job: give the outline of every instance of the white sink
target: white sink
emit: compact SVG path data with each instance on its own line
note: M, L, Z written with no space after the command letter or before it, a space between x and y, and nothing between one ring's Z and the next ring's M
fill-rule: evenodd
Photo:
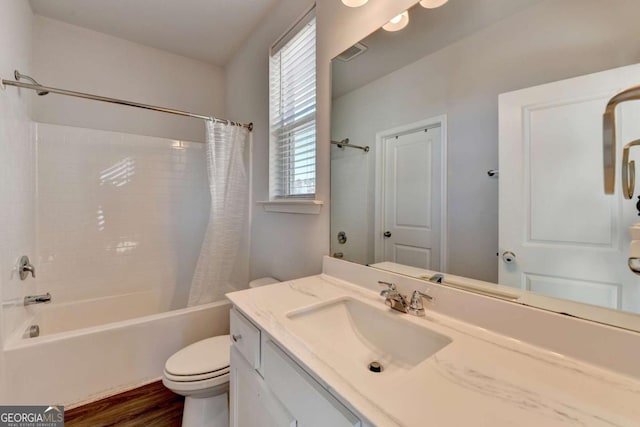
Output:
M352 298L341 298L335 300L293 311L286 315L291 321L289 325L292 332L320 357L330 364L336 370L347 375L375 375L388 376L394 373L406 372L433 355L453 341L449 338L405 319L406 314L391 311L380 301L380 309ZM380 374L369 372L368 365L377 360L384 369Z

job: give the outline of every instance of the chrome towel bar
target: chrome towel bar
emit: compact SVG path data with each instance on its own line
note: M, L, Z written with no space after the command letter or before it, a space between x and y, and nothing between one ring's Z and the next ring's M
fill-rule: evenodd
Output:
M331 141L331 144L336 145L340 148L345 148L345 147L363 150L365 153L369 152L370 148L369 146L362 146L351 144L350 145L349 138L346 138L340 141Z

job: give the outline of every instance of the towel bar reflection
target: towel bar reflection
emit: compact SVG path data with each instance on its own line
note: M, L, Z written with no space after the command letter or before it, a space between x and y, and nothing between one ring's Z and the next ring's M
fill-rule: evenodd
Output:
M615 189L616 148L616 118L615 111L618 104L630 101L640 100L640 86L633 86L615 95L608 102L603 117L603 156L604 178L604 186L605 194L613 194Z
M622 170L621 168L622 176L622 180L623 194L625 199L631 199L633 196L635 188L635 161L629 161L629 154L630 148L636 146L640 145L640 138L625 145L623 149Z
M345 147L363 150L365 153L369 152L370 148L369 146L362 146L351 144L350 143L349 138L346 138L340 141L331 141L331 144L336 145L340 148L344 149Z

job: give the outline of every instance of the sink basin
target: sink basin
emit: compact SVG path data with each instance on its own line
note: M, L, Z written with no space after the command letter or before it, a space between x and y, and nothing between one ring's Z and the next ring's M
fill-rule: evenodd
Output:
M386 375L410 370L452 342L450 338L418 325L403 318L406 314L391 312L381 303L380 309L355 299L346 297L293 311L287 314L290 324L291 331L311 349L338 371L343 370L347 372L355 370L373 375L380 375L369 371L368 365L375 360L382 365L382 374Z

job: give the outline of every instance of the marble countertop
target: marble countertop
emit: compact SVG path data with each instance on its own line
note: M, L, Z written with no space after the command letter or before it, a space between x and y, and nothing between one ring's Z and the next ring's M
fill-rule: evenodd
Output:
M420 318L401 313L396 315L450 338L451 343L404 374L393 377L392 381L368 380L364 376L358 381L345 377L335 365L341 354L337 348L332 360L315 352L293 333L287 313L308 306L344 297L354 298L384 311L389 310L377 293L324 274L263 287L227 294L237 308L268 334L317 380L365 421L375 426L537 426L640 426L640 381L471 325L438 313L428 311L426 317Z

